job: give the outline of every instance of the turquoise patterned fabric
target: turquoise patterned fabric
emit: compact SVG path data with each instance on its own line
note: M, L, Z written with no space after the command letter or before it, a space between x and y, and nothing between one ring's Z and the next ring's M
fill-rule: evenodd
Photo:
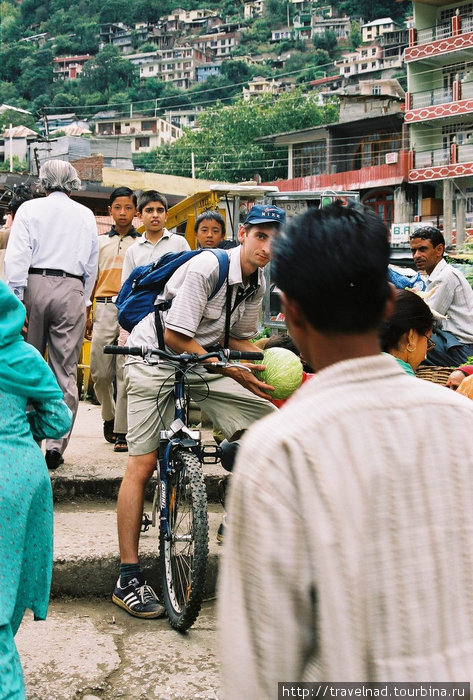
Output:
M0 573L0 698L23 699L24 693L21 666L13 638L27 608L32 610L36 619L45 619L48 607L53 555L53 505L51 484L44 456L35 439L60 438L70 430L73 415L62 399L62 394L52 373L40 355L19 336L24 319L24 309L5 285L0 285L0 556L2 563ZM28 400L34 409L29 420L27 413Z

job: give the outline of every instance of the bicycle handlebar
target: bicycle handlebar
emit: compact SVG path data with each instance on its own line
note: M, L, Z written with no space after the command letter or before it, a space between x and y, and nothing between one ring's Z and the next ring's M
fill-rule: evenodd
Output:
M211 358L219 358L227 360L240 360L259 361L263 359L263 352L240 351L232 350L223 348L219 350L199 355L196 353L190 353L174 354L162 350L150 348L146 346L136 347L110 345L106 345L103 349L104 354L120 354L146 357L147 355L156 356L173 361L196 362L201 362L206 359Z

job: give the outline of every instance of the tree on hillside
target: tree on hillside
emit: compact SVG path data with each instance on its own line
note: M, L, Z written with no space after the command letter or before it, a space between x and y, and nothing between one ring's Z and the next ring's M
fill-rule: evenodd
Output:
M349 37L348 36L349 42L349 46L352 51L359 47L362 42L362 37L359 25L357 22L352 22Z
M80 79L81 87L87 91L98 91L103 95L104 101L108 101L114 93L128 88L138 81L138 75L136 66L129 61L120 57L119 50L115 47L107 44L98 55L86 62Z
M18 126L25 126L33 130L37 130L35 123L35 117L31 114L26 114L22 112L18 112L14 110L7 109L0 114L0 131L2 132L12 124L13 127Z
M298 90L291 93L285 93L277 98L271 95L264 95L246 102L242 99L233 106L219 106L204 111L199 117L199 130L187 132L182 138L172 144L161 147L150 153L136 157L136 165L147 170L191 177L192 154L194 154L196 177L234 182L251 179L257 172L264 181L287 177L287 149L268 144L261 144L254 141L259 137L275 133L313 126L335 121L338 111L334 103L321 108L311 95L304 95Z
M338 7L341 12L346 14L351 17L362 17L366 23L383 17L391 17L393 20L402 21L407 11L411 12L410 5L408 9L404 3L394 0L383 0L382 4L375 0L341 0Z
M320 49L326 51L329 55L333 57L338 45L338 40L336 35L334 31L326 29L322 35L318 35L314 36L313 40L313 44L316 49Z

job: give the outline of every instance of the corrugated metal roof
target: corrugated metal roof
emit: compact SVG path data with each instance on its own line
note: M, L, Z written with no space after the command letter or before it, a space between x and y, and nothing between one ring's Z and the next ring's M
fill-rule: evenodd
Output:
M19 125L11 129L7 129L2 133L3 138L11 138L9 137L15 138L26 137L31 135L38 136L38 133L29 128L25 126Z

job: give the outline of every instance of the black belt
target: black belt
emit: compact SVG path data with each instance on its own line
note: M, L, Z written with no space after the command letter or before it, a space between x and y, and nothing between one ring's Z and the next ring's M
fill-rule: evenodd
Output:
M95 297L95 301L98 303L112 303L114 299L114 297Z
M78 279L84 282L83 276L68 273L58 269L46 269L36 268L30 267L28 271L29 274L34 274L46 276L63 277L73 278Z

